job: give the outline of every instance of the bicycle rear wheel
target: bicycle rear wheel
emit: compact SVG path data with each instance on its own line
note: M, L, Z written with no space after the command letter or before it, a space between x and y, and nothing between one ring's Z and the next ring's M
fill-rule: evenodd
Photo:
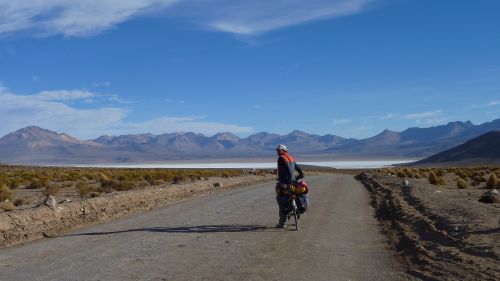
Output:
M296 231L299 231L299 224L298 219L297 208L294 208L293 210L293 214L295 222Z

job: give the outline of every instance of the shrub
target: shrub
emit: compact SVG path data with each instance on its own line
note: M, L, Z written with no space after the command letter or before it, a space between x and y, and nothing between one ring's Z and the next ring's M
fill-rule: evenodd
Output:
M41 182L37 180L34 180L25 188L30 189L40 189L44 187Z
M14 200L14 204L13 202L14 206L15 206L17 207L22 205L24 204L24 200L22 199L18 199Z
M12 195L12 194L11 190L5 185L4 184L0 185L0 201L10 200Z
M91 191L91 188L87 183L83 182L79 182L78 184L77 182L76 189L78 193L79 193L80 197L84 197L88 195Z
M437 169L436 172L435 172L438 177L443 177L445 173L446 172L442 169Z
M175 176L173 179L173 183L175 184L176 183L180 183L187 180L188 178L187 176L183 175L177 175L179 176Z
M104 192L108 193L113 191L119 183L118 181L114 180L101 180L101 185L100 189L103 193Z
M51 184L45 188L45 190L44 194L47 195L51 195L53 196L59 193L60 189L59 185Z
M467 182L463 179L462 178L458 178L456 184L457 184L457 188L462 189L466 189L468 186Z
M118 182L117 183L114 187L115 190L119 191L123 191L130 190L135 188L135 186L134 182L130 181L126 180L128 181L124 181Z
M404 173L404 172L400 170L401 171L398 171L396 175L397 175L397 177L401 178L405 178L406 177L406 173Z
M0 209L2 209L6 211L12 211L16 209L14 205L11 201L5 201L0 203Z
M101 182L101 190L104 192L110 192L114 190L119 191L123 191L130 190L136 187L134 182L132 181L127 180L123 181L111 180L104 180L102 181Z
M486 187L487 188L492 189L497 188L498 184L499 186L499 181L495 173L492 173L487 182Z
M90 193L90 195L91 198L99 197L100 195L100 193L98 192L94 192Z
M432 171L429 174L429 179L428 177L429 183L430 183L434 185L444 185L445 183L444 178L438 175Z

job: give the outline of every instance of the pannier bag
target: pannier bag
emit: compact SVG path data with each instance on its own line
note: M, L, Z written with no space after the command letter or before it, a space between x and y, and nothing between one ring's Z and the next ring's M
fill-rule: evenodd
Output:
M303 194L308 193L308 186L307 182L303 181L299 181L296 186L294 192L294 193L299 194Z

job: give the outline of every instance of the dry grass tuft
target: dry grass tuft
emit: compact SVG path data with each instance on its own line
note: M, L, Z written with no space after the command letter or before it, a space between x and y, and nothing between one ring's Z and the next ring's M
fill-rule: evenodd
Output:
M495 173L492 173L489 178L486 185L486 188L493 189L497 188L499 185L499 181Z
M445 181L443 177L438 175L433 171L431 171L428 178L429 182L430 183L434 185L445 185Z
M12 194L11 190L4 184L1 184L0 187L0 201L11 200Z
M16 208L12 202L10 201L5 201L0 203L0 209L7 211L12 211L16 209Z
M47 196L50 195L54 196L58 194L60 190L60 187L54 184L48 184L50 185L46 186L44 194L45 195Z
M460 178L457 178L456 180L457 188L462 189L466 189L468 188L468 184L467 183L464 179Z

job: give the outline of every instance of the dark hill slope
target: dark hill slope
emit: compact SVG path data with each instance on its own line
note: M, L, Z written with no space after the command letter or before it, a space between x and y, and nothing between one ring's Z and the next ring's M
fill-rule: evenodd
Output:
M434 155L415 163L416 164L451 163L466 163L471 165L478 164L496 164L500 163L500 131L492 131L470 140L463 144L453 148Z

